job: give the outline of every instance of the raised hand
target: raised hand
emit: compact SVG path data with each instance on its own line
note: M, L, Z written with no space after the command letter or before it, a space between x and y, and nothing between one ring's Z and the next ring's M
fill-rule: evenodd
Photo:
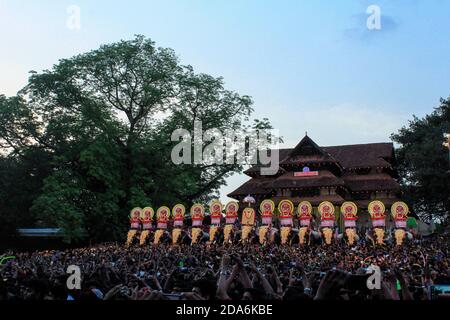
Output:
M312 291L311 291L313 283L312 278L313 274L312 273L308 274L306 273L303 265L301 263L298 268L299 269L299 273L302 279L303 288L305 289L305 293L309 294L307 295L312 295Z
M314 299L317 300L328 300L335 299L339 296L339 291L345 287L346 282L348 278L348 274L342 271L336 270L330 270L325 276L322 280L320 284L316 295Z
M409 282L403 275L399 270L395 270L395 274L400 283L401 287L401 291L403 300L414 300L414 298L412 294L409 289Z
M126 295L129 300L138 300L138 298L139 286L137 286L132 290L130 295Z
M181 294L182 298L186 300L207 300L198 294L194 292L186 292Z
M106 293L103 300L112 300L123 287L125 287L124 285L120 284L111 289L111 290Z
M383 279L381 283L382 290L384 297L385 300L400 300L400 298L397 291L397 280L395 276L391 273L387 273L383 278Z

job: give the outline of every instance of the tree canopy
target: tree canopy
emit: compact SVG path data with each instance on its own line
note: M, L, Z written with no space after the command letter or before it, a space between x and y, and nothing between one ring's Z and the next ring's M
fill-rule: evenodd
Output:
M448 225L450 210L450 173L449 150L443 146L443 134L450 132L450 98L441 100L440 106L431 113L423 118L414 117L407 126L400 129L397 133L392 135L392 139L400 145L397 152L398 167L405 198L410 203L417 214L425 221L436 220Z
M154 42L141 35L131 40L105 45L96 50L67 59L63 59L50 70L32 72L27 86L15 97L0 96L0 145L2 152L0 160L0 207L4 232L12 232L16 226L41 226L63 228L66 242L76 242L90 239L99 241L121 239L127 226L127 217L131 208L138 206L174 205L180 201L188 205L196 201L207 201L217 194L218 189L225 184L225 178L243 169L241 164L208 165L202 164L176 165L171 162L171 151L177 143L170 140L173 131L180 128L193 131L195 121L202 121L203 131L213 128L243 130L252 126L270 128L267 120L251 122L252 102L250 97L225 89L224 79L195 73L192 67L182 65L173 50L156 47Z

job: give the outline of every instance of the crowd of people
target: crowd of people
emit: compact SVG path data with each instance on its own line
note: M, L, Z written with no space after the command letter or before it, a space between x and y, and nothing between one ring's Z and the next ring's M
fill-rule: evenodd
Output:
M319 300L328 299L351 300L428 300L434 297L434 286L450 284L449 235L434 235L427 239L413 240L400 247L392 244L376 245L361 238L355 246L350 246L344 242L335 242L331 244L289 245L269 244L263 246L257 243L223 245L203 243L197 245L183 244L175 246L166 243L127 247L121 244L103 244L86 248L23 253L5 252L4 256L13 256L0 266L0 300L225 300ZM70 276L67 272L68 266L78 266L81 271L81 288L70 289L67 283ZM378 266L381 271L381 285L378 289L367 286L371 266Z

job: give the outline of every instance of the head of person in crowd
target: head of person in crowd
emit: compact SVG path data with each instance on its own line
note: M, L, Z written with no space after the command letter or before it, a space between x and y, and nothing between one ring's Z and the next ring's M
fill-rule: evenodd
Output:
M194 300L267 300L348 299L352 300L383 299L395 300L402 299L421 300L446 296L440 290L450 283L449 235L435 235L408 243L401 247L389 244L378 246L363 240L353 247L344 243L299 245L295 244L283 246L272 244L261 246L258 242L245 244L238 243L229 245L201 243L197 245L183 244L173 247L170 242L156 245L126 247L116 244L103 244L87 248L33 252L7 252L17 258L0 266L0 300L88 300L95 301L112 299L125 300L189 299ZM370 266L379 266L382 276L382 290L367 290L364 279ZM68 290L67 285L67 267L71 265L79 266L82 273L82 290Z

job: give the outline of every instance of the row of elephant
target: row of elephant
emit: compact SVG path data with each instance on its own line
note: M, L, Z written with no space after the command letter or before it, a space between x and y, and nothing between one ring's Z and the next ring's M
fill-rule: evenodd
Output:
M156 215L157 230L156 236L161 237L161 233L167 229L169 221L173 219L173 226L176 233L184 224L186 209L182 204L177 204L171 209L165 206L159 208L155 213L152 207L140 208L135 208L131 211L130 222L130 237L133 237L133 233L142 227L143 231L144 242L147 235L152 228L152 223ZM219 200L215 200L210 203L209 209L210 225L210 232L215 233L225 219L225 238L237 221L242 225L242 236L244 241L256 224L256 211L250 205L242 210L242 214L239 222L239 202L229 202L225 207ZM326 243L331 243L336 222L336 208L334 204L328 201L324 201L317 208L320 215L320 231L324 236ZM368 208L371 218L377 243L383 244L386 224L386 207L382 201L376 200L369 203ZM292 201L286 199L280 201L278 205L278 220L281 227L280 230L282 243L286 242L294 223L293 219L296 207ZM401 245L406 236L406 227L409 209L405 202L395 202L391 207L391 211L396 227L395 236L397 244ZM353 202L346 202L341 205L341 209L345 230L345 235L351 245L356 240L356 224L358 213L358 206ZM297 215L300 227L299 231L300 243L304 242L304 238L311 227L313 216L313 207L309 201L302 201L297 208ZM273 224L273 220L276 207L274 201L268 199L261 202L260 207L261 224L260 233L266 232ZM193 234L199 234L205 217L205 207L201 204L194 204L191 208L190 213ZM223 213L225 208L225 218Z
M158 209L156 214L152 207L140 208L135 208L131 211L130 222L132 225L137 223L148 224L152 222L156 218L157 222L163 224L172 219L176 225L182 224L185 219L186 213L186 208L181 204L176 204L172 210L167 206L163 206ZM297 217L306 224L313 218L313 207L309 201L303 201L298 205L297 209L291 200L281 200L278 205L278 217L283 224L290 224L290 219L294 218L294 212L297 211ZM232 201L225 206L218 200L213 200L209 207L209 215L211 218L211 224L219 224L224 216L227 224L229 224L237 219L239 210L239 203ZM382 201L374 200L368 206L368 211L370 214L374 227L382 226L385 222L386 212L386 208ZM320 215L320 219L326 224L336 220L336 208L334 204L328 201L324 201L319 205L317 209ZM341 205L340 209L344 221L353 226L358 217L358 206L353 202L346 202ZM394 221L399 223L406 222L410 210L405 202L395 202L391 207L391 213ZM260 203L259 211L263 224L270 224L275 212L276 208L274 201L270 200L265 200ZM201 204L194 204L190 210L190 218L196 223L193 225L200 225L205 217L205 207ZM242 224L252 224L251 222L256 219L256 214L255 209L250 206L242 210L242 220L249 219Z
M333 242L346 242L351 246L361 240L361 236L368 242L380 244L391 243L395 240L397 245L402 245L404 240L409 241L413 240L413 234L402 229L383 230L382 235L378 230L379 228L370 229L360 236L355 228L346 228L344 233L338 233L338 229L324 228L315 229L306 227L286 227L276 228L272 226L261 225L259 226L250 226L226 225L221 227L215 226L191 227L179 227L173 228L170 233L169 229L139 230L130 230L128 234L126 245L130 246L136 238L141 246L149 240L154 244L164 243L181 244L189 244L194 245L200 243L247 243L258 242L263 245L275 243L284 245L297 243L303 245L307 244L320 243L332 244Z

